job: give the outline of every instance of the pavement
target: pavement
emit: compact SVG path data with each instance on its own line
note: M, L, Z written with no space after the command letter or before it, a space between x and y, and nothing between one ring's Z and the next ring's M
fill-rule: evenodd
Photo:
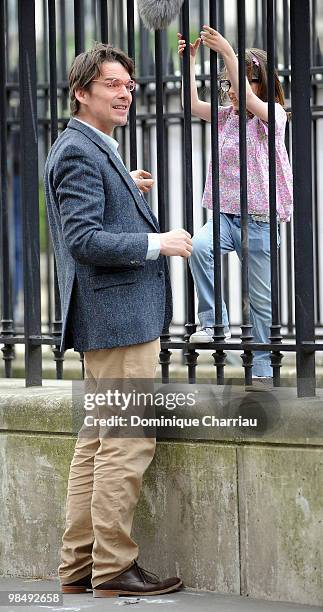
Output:
M29 593L59 592L59 584L56 579L48 580L36 580L13 578L0 578L0 607L9 612L21 612L22 608L27 607L30 612L46 609L55 612L110 612L115 612L122 607L127 607L136 612L152 612L155 608L156 612L247 612L316 612L323 611L323 607L302 605L291 603L263 601L240 596L199 591L190 589L185 589L177 593L154 597L93 598L91 593L76 595L62 595L63 602L53 604L48 603L14 605L4 603L8 598L7 593L21 594L21 590Z

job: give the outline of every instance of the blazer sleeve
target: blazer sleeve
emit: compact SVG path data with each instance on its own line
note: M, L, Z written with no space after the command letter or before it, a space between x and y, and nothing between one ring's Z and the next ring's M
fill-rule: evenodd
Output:
M146 233L111 233L103 230L103 220L104 208L107 203L101 173L94 161L75 145L64 148L64 154L59 157L53 169L53 186L57 196L63 235L67 247L74 259L83 264L114 267L137 267L145 264L148 245L148 237Z

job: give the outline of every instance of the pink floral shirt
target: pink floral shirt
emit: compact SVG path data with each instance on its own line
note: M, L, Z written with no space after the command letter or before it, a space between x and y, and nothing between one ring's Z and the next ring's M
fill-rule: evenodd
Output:
M219 107L218 123L219 127L219 174L220 208L221 212L240 215L240 179L239 156L239 116L234 112L233 107ZM269 169L268 146L268 124L255 116L247 120L246 127L247 153L247 175L248 213L269 217ZM277 212L281 221L289 221L292 213L293 202L292 187L292 172L284 141L287 116L285 111L280 104L275 103L276 168L276 198ZM210 162L202 202L203 206L212 209L212 162Z

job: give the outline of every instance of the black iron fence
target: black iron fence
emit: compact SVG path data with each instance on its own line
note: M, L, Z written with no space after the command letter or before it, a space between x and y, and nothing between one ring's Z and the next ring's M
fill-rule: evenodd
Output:
M42 381L42 345L51 345L58 379L63 377L64 357L60 350L61 316L55 267L44 209L42 174L47 151L69 120L67 71L72 58L97 39L118 45L136 59L137 87L127 129L115 131L129 168L143 167L152 171L157 180L157 188L147 199L158 215L162 232L183 224L191 234L206 220L206 212L199 207L211 151L213 161L213 224L214 240L215 322L213 343L204 346L212 349L217 383L222 385L225 379L226 350L241 352L246 384L251 381L253 356L256 351L270 350L275 385L279 385L283 352L296 352L298 395L305 396L315 395L315 353L322 350L323 263L319 247L323 235L322 204L319 164L322 159L323 64L318 34L320 15L316 0L241 0L228 2L212 0L185 0L180 15L166 31L148 32L140 20L133 0L0 0L0 43L1 241L1 334L5 377L11 377L16 346L24 345L26 385L39 385ZM191 117L189 56L185 54L181 65L178 58L176 32L181 31L186 39L193 38L206 21L226 35L238 50L240 71L240 106L243 112L244 53L247 45L267 49L269 73L269 154L272 320L269 340L265 345L253 342L248 289L248 219L246 173L246 120L244 112L240 113L242 268L221 255L219 241L218 147L217 120L219 59L202 47L198 64L198 87L201 98L211 97L212 126ZM161 360L163 377L167 381L172 348L183 350L189 380L194 382L199 353L203 346L190 344L189 337L196 329L196 311L192 276L183 261L171 261L175 306L174 320L169 335L162 338ZM292 119L286 133L286 143L292 160L294 179L294 216L291 224L283 224L281 248L277 250L277 239L274 106L273 71L277 66ZM224 339L221 305L222 294L227 302L234 339L228 344ZM241 283L240 309L231 287ZM180 99L182 77L183 81L183 110Z

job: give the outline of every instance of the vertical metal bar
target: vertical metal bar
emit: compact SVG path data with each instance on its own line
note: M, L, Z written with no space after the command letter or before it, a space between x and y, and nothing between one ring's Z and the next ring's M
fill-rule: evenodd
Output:
M187 41L186 49L183 55L183 96L184 118L184 150L185 154L184 177L185 206L184 210L185 214L185 229L193 236L193 183L192 160L192 137L191 114L190 62L190 54L188 41L190 40L190 23L189 0L184 0L181 13L183 38ZM192 275L188 265L186 278L187 286L187 323L185 324L186 334L185 339L189 339L192 333L196 330L195 319L194 286ZM195 382L196 372L196 365L198 353L193 349L188 348L185 353L186 361L188 368L188 377L190 382Z
M212 168L212 196L213 214L212 218L213 230L214 279L214 334L213 338L215 343L224 341L224 328L222 318L222 284L220 234L220 206L219 183L219 151L218 128L218 86L217 53L211 50L210 53L210 72L211 94L211 146ZM217 369L217 384L224 384L224 374L225 356L222 349L217 349L213 356L215 365ZM209 10L210 26L217 29L217 2L211 0Z
M259 22L259 5L258 0L255 0L255 33L254 46L255 48L259 48L260 47L259 36L259 27L260 29Z
M314 222L315 254L315 267L316 313L316 317L315 318L316 324L320 324L321 318L320 293L320 281L321 277L320 264L319 224L319 206L318 183L318 145L317 122L316 117L313 117L313 171L314 175L313 179L314 195ZM314 67L316 64L317 22L317 4L316 0L312 0L311 29L311 38L312 42L311 57L311 62ZM315 107L317 103L317 97L318 89L315 75L313 78L312 93L313 106Z
M56 58L56 15L55 0L48 0L48 15L49 37L49 71L50 111L50 128L51 144L54 143L58 136L58 121L57 98L57 81Z
M185 160L184 137L184 118L181 118L180 124L181 138L181 204L183 219L185 219L186 212L185 211L185 190L184 186L185 168ZM188 289L187 280L188 276L187 272L186 267L183 266L183 280L184 298L183 302L184 322L184 340L189 340L189 336L186 332L186 327L188 307ZM182 363L185 364L185 355L186 347L184 347L183 352L183 358Z
M43 52L42 56L43 66L43 79L46 84L48 77L47 63L48 47L48 29L47 8L47 4L46 0L42 0L42 16L43 24L42 22L43 32Z
M5 61L7 69L7 75L11 74L11 69L10 52L9 45L5 43ZM8 25L5 21L4 24L3 42L5 42L5 35L7 35L10 33L9 26L9 19L8 21ZM4 15L8 17L9 5L9 0L5 0L4 7ZM12 17L13 20L16 17Z
M149 33L147 29L143 25L142 20L140 20L140 32L139 30L140 36L140 72L141 76L145 76L149 75Z
M242 275L242 313L241 340L246 343L251 342L253 338L252 333L252 327L250 323L249 275L248 270L249 239L248 234L248 213L247 190L247 163L246 140L246 81L245 58L246 30L245 32L245 0L237 0L238 26L238 51L239 73L239 145L240 167L240 195L241 217L241 253ZM252 381L252 365L253 357L252 352L245 349L242 355L243 365L245 369L245 381L246 385L250 385Z
M277 244L277 246L278 250L277 255L278 264L277 262L278 271L277 269L278 276L278 280L279 300L279 318L280 324L282 327L282 301L280 295L281 297L282 277L282 260L280 247L279 249ZM280 236L280 221L281 220L277 219L277 230Z
M132 103L130 109L129 118L130 140L130 166L131 170L137 169L137 145L136 122L136 92L134 91L132 95ZM128 38L128 55L135 60L135 40L134 17L134 0L127 0L127 16Z
M55 0L48 0L49 45L49 63L50 85L50 128L51 144L54 143L58 136L58 121L57 98L57 79L56 56L56 17ZM61 309L58 282L57 276L56 261L54 261L54 301L55 305L54 320L51 332L54 338L60 339L62 331ZM60 342L53 347L54 357L56 364L56 375L57 379L63 379L63 372L64 352L60 351Z
M143 117L141 120L141 144L142 152L143 168L150 168L152 162L150 152L150 130L148 124ZM142 92L142 98L145 99L145 94L146 93Z
M278 37L278 33L277 6L277 0L274 0L274 4L273 11L274 16L273 20L274 24L274 41L276 41L276 43L274 46L274 53L275 53L274 57L274 61L275 65L278 65L278 48L279 44ZM268 10L267 12L267 40L268 38Z
M320 247L319 224L320 210L318 188L318 143L319 143L317 131L317 118L313 116L313 188L314 192L313 194L314 216L314 233L315 255L315 307L316 305L315 320L318 325L321 320L320 291L321 272L320 259ZM315 81L313 84L313 105L317 105L317 85Z
M111 39L111 42L114 46L116 43L116 13L117 15L116 6L116 0L111 0L109 5L110 9L110 16L111 18L109 22L110 29L109 38L109 42Z
M119 0L118 5L118 44L121 49L125 48L124 47L124 9L123 0ZM129 28L129 23L128 26Z
M284 70L288 70L289 66L289 58L290 54L289 43L289 11L288 0L283 0L283 48L284 66ZM289 99L290 93L290 80L288 75L284 75L284 89L285 97Z
M61 80L64 81L67 76L67 50L66 27L65 4L65 0L60 0L59 22L60 38L60 60ZM68 98L67 91L63 90L62 93L62 109L63 111L67 108L68 104Z
M144 148L145 154L147 161L146 167L151 169L152 165L152 130L152 126L149 122L145 122L146 132L144 140ZM149 114L151 111L152 100L146 85L145 91L146 99L146 103L147 113ZM150 198L150 204L152 204L152 196L151 191L148 195L148 202Z
M318 192L318 146L317 123L316 117L314 117L312 125L313 127L313 188L314 192L313 195L314 217L314 248L315 256L314 260L315 266L314 265L315 275L315 321L318 325L321 319L320 296L320 280L321 276L320 271L320 247L319 224L319 216L320 216ZM317 105L317 87L316 83L313 83L313 105Z
M166 75L167 73L168 66L167 62L168 56L168 49L167 32L166 30L162 30L161 34L162 44L163 54L162 52L163 62L163 74Z
M224 0L218 0L218 25L220 33L224 36L225 36L225 9ZM210 6L213 5L211 1Z
M185 158L184 135L184 113L182 113L180 119L180 130L181 138L180 136L181 148L181 204L183 219L186 220L186 202L184 185L185 175ZM185 324L187 321L188 303L187 274L186 267L185 269L183 265L184 279L184 310L184 316ZM178 31L181 32L183 27L182 14L180 14L179 18ZM186 358L185 357L186 347L183 351L182 362L184 366ZM184 339L188 338L188 334L184 335ZM182 65L181 63L182 75L183 77L183 73ZM183 93L184 96L184 90Z
M274 343L281 343L282 339L281 333L280 316L280 302L278 276L278 256L277 233L276 181L276 157L275 134L275 17L273 0L267 0L267 46L268 86L268 123L269 131L268 138L269 160L269 201L270 223L270 248L271 282L271 300L272 320L270 341ZM273 380L274 386L279 386L282 355L281 351L273 351L271 355L271 362L273 369Z
M207 149L206 138L206 122L202 119L200 123L201 137L201 168L202 190L204 189L206 178L206 153ZM200 58L201 74L205 76L205 49L203 45L201 45L200 50ZM204 25L204 0L199 0L199 23ZM200 99L206 101L206 95L205 90L206 82L204 77L202 77L201 82L201 86ZM207 220L207 211L204 207L202 212L203 216L203 224L205 224Z
M93 36L91 37L95 40L98 40L98 26L97 7L97 0L91 0L91 15L93 31Z
M100 0L100 24L101 38L101 42L106 43L108 43L108 9L107 0Z
M124 31L123 27L124 17L124 11L123 0L118 0L117 7L114 14L116 34L117 34L117 44L122 50L124 47ZM127 151L127 145L128 133L125 129L120 131L121 145L121 152L124 159L126 159ZM135 107L132 102L129 115L131 123L130 124L130 134L134 135L136 125L133 119L133 115L135 112ZM130 19L134 20L133 19L133 8L130 7ZM132 159L131 170L137 167L136 162L133 166L134 160ZM132 158L134 157L134 149L132 148L131 149ZM133 54L134 52L134 38L133 41L130 41L133 47ZM135 94L133 94L133 101L135 104ZM129 44L129 31L128 33L128 46ZM134 27L134 26L130 24L130 29ZM132 145L130 141L130 147L134 146ZM131 6L131 0L130 1Z
M314 322L314 290L313 255L312 198L312 169L310 91L310 13L309 0L304 0L300 3L296 0L291 0L290 11L291 43L291 77L292 91L293 137L292 142L293 150L294 200L294 234L296 341L297 390L300 397L315 395L315 352L303 352L303 342L314 342L315 333Z
M9 240L10 236L9 225L9 216L7 190L7 106L6 79L6 68L7 64L6 47L6 8L4 0L0 0L0 56L2 60L0 63L0 124L2 128L0 131L0 161L1 167L0 171L1 191L1 217L0 221L1 233L0 241L1 253L0 259L1 273L1 309L2 313L1 326L1 335L11 337L14 333L12 299L12 287L10 269L10 251ZM12 361L14 357L14 353L13 346L6 343L2 349L3 354L6 377L11 377L12 373Z
M266 0L261 0L262 4L262 41L263 49L266 50L267 48L267 30L266 25L267 21L266 8Z
M289 222L286 226L286 256L287 278L287 328L290 335L293 331L293 294L292 271L292 238L291 225ZM290 61L290 51L289 42L290 38L289 33L289 0L283 0L283 46L284 68L285 72L289 69ZM288 74L285 74L283 83L285 98L290 99L290 78ZM286 128L285 142L288 154L290 149L290 133L289 122Z
M74 0L74 23L75 45L75 55L77 55L84 51L85 45L84 17L84 0Z
M169 177L172 170L169 165L170 158L169 151L169 124L170 126L169 117L169 103L171 102L171 98L172 90L169 90L167 86L167 79L165 85L165 121L164 125L165 135L165 146L166 168L166 180L164 188L165 190L165 204L166 208L165 212L166 222L165 231L169 231L170 227L170 218L169 195ZM170 60L167 67L166 74L170 75L174 74L173 63L170 55Z
M19 48L19 75L20 97L21 133L21 168L22 190L23 241L24 279L24 310L26 386L42 385L42 363L41 344L31 343L31 336L41 337L40 281L38 183L38 151L37 118L36 75L35 4L35 0L31 0L27 3L23 0L18 0Z
M52 284L51 263L51 248L47 215L45 215L45 244L46 276L47 309L47 318L48 330L51 331L52 317L52 297L51 288ZM43 33L43 52L42 56L43 62L43 79L47 86L48 78L48 63L47 59L49 50L48 29L47 0L42 0ZM48 153L49 143L48 123L46 122L41 126L40 139L44 147L45 152ZM44 117L48 117L48 92L46 88L43 91L43 99L41 99L41 108L40 112Z
M293 269L292 260L292 232L291 223L288 223L286 227L286 256L287 278L287 326L288 334L293 334L294 327L293 320L293 284L292 267Z
M317 34L317 29L316 25L317 19L317 2L316 0L312 0L311 23L311 39L312 43L311 48L311 57L312 65L314 66L316 65L315 58L316 54Z
M165 152L164 131L164 99L163 76L163 60L161 30L155 30L155 59L156 81L156 139L157 161L157 178L158 200L158 217L161 232L164 232L166 227L166 212L164 186L165 182L166 164ZM169 378L169 365L171 352L163 346L163 342L169 340L169 333L167 332L161 336L161 345L160 360L162 367L162 378L163 382L168 382Z
M229 267L229 260L228 255L222 255L221 259L222 263L222 275L223 297L226 304L228 319L230 322L230 289L229 280L230 276Z
M164 229L166 224L165 213L165 200L164 193L165 171L166 166L165 163L164 130L164 96L162 58L161 31L156 30L155 35L155 54L156 76L156 115L157 157L157 169L158 191L158 214L159 224L162 232Z
M140 20L139 38L140 44L139 52L140 72L141 76L149 76L149 32L143 25L142 20ZM143 116L140 121L141 125L141 144L142 152L143 168L150 168L152 163L151 154L151 147L149 122L147 122ZM147 113L149 113L149 105L150 107L148 91L149 85L141 84L140 87L140 103L141 109L146 108ZM151 203L151 195L149 192L147 201Z

